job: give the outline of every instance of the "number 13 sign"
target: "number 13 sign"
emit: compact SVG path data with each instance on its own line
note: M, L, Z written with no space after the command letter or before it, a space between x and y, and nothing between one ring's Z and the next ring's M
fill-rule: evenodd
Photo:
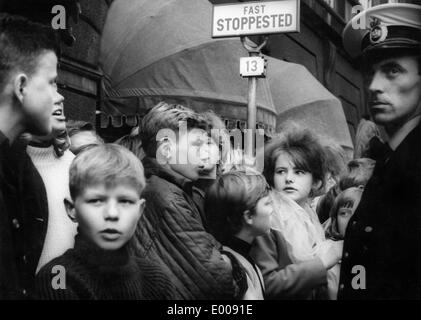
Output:
M266 71L266 62L264 58L260 56L254 56L250 57L246 57L240 58L240 75L243 77L265 77Z

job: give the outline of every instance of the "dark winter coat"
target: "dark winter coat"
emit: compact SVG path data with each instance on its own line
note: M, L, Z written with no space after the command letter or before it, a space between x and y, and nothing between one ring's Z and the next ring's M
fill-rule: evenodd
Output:
M349 222L346 232L338 299L421 299L421 266L420 262L421 242L421 128L419 124L404 140L395 151L390 154L386 163L380 159L377 163L372 176L365 189L359 206Z
M48 206L44 184L38 172L25 151L25 147L17 144L10 147L7 139L0 131L0 300L9 299L25 299L33 297L36 268L43 248L48 222Z
M146 208L138 224L135 236L135 250L138 255L154 257L170 268L170 276L175 285L180 299L232 299L235 294L235 287L232 274L232 270L229 260L223 258L220 253L220 245L213 236L205 231L199 211L192 199L192 182L177 173L158 164L154 158L144 158L144 163L147 185L142 195L146 202Z

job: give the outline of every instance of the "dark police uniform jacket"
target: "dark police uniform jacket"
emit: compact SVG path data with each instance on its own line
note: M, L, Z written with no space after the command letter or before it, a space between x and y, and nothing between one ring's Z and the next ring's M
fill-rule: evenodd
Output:
M44 243L48 221L48 206L45 189L42 179L25 150L27 148L16 143L11 148L7 139L0 130L0 300L32 298L34 293L35 273Z
M366 187L359 205L348 225L346 232L342 262L338 299L416 299L421 298L420 264L421 250L421 127L419 124L389 156L387 161L378 160L372 177Z

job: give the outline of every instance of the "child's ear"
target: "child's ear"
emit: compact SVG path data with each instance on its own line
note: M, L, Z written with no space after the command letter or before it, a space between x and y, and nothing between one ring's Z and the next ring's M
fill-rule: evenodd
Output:
M316 180L313 184L313 191L318 192L316 191L320 191L320 189L322 186L322 181L320 180Z
M172 158L173 151L174 149L174 145L170 138L166 137L163 137L158 143L156 158L159 164L168 164Z
M146 200L142 198L143 199L140 199L139 217L139 219L142 215L146 206Z
M73 201L67 198L65 198L64 201L64 203L67 214L72 221L76 223L77 221L76 216L76 212L75 207Z
M243 212L243 220L246 226L247 225L252 225L253 223L253 215L251 211L249 210L247 210Z
M13 87L16 98L22 103L23 103L24 95L24 90L28 82L28 78L26 74L20 73L14 79Z

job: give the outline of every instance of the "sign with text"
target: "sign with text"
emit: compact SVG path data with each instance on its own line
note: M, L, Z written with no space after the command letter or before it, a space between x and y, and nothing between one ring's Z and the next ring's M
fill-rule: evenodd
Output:
M256 2L246 2L239 4L226 4L213 6L213 15L212 38L225 37L230 37L250 35L267 34L291 32L299 32L300 22L300 0L280 0L278 1Z
M246 57L240 58L240 75L243 77L249 77L253 76L258 77L264 77L265 75L266 70L265 63L266 63L263 57L259 56L255 56L253 57Z

